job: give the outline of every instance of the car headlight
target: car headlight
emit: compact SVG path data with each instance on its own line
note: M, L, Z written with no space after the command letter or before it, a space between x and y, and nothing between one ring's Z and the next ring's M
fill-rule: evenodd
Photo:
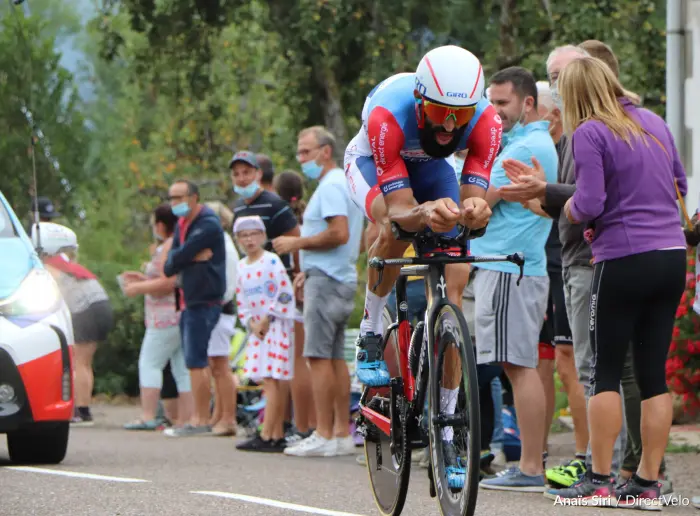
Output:
M34 314L49 313L54 312L58 307L61 301L61 296L56 282L48 271L41 269L32 269L22 282L17 290L9 297L0 301L0 314L7 316L18 316Z

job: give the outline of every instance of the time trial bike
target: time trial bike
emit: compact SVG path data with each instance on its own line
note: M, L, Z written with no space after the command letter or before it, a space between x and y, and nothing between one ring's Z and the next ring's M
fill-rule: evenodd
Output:
M484 229L474 233L463 227L457 237L447 237L429 231L407 232L392 222L392 232L397 240L412 241L417 257L392 259L372 258L368 264L379 271L379 279L374 288L381 282L383 269L388 266L402 266L396 285L396 321L385 330L383 355L387 363L391 378L389 386L364 388L360 402L360 414L357 419L357 429L364 437L364 447L371 486L377 506L383 515L399 515L404 507L409 483L412 450L429 446L430 454L429 480L431 497L437 497L443 516L472 516L475 510L480 470L480 431L478 385L475 352L462 310L448 300L444 266L454 263L473 263L507 261L519 265L521 280L525 261L522 253L492 256L470 256L467 251L467 240L483 235ZM425 276L428 306L424 319L413 328L408 319L408 301L406 297L406 283L409 276ZM425 414L426 394L429 408Z

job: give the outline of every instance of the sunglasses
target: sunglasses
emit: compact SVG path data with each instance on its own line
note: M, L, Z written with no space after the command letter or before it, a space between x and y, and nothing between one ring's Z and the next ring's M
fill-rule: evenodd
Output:
M424 115L436 124L442 124L450 118L454 120L456 126L460 127L470 122L474 116L476 111L476 106L458 107L442 105L428 100L423 99L422 103Z

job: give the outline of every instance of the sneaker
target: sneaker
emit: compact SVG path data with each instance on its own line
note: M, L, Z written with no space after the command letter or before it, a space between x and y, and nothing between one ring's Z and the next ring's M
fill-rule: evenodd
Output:
M361 454L356 456L356 462L357 464L362 466L365 467L367 466L367 463L365 454Z
M503 449L497 448L492 448L491 452L494 456L492 463L493 466L501 467L505 467L507 463L507 459Z
M538 475L534 476L526 475L517 467L513 467L497 473L495 477L482 480L478 485L485 489L501 490L506 491L533 492L543 492L545 486L544 475Z
M430 466L430 452L429 447L427 447L420 451L422 451L422 455L418 463L419 468L428 469Z
M313 432L311 436L297 443L296 445L287 447L284 451L285 455L304 457L332 457L337 455L338 451L338 444L336 439L325 439L316 432Z
M292 446L296 444L304 439L308 438L313 432L313 430L309 430L305 432L299 432L298 430L294 430L289 432L285 435L285 440L288 446Z
M570 487L578 481L587 470L584 460L578 459L574 459L566 463L546 470L545 475L548 482L555 488L565 488Z
M675 495L672 482L665 474L663 475L659 475L659 482L661 485L661 499L663 505L668 505Z
M281 453L285 450L286 444L284 439L274 440L265 440L258 434L252 438L236 445L236 449L242 451L256 452L273 453Z
M443 441L443 455L447 477L448 485L451 489L459 490L463 488L464 486L466 471L461 462L454 444L452 441Z
M335 438L337 445L337 450L336 454L339 456L353 455L356 453L354 440L351 435L344 437L339 437Z
M199 435L203 435L211 433L211 427L207 425L194 426L190 424L186 424L180 427L170 428L166 428L163 432L164 435L170 437L185 437Z
M382 336L373 333L369 333L364 336L359 336L356 343L358 349L356 357L356 375L359 382L367 386L373 387L386 386L390 384L390 377L386 363L383 358L383 347Z
M547 489L543 495L547 498L558 501L571 500L576 500L577 505L590 505L616 507L616 490L614 480L611 478L603 482L592 479L592 474L589 470L582 478L569 487L560 489Z
M661 491L661 483L657 481L652 486L646 487L640 485L636 479L634 474L628 481L618 488L617 493L617 507L622 508L633 508L645 510L653 510L660 511L662 508Z
M696 509L700 509L700 496L697 496L692 498L691 502Z
M492 466L494 458L494 454L489 450L485 450L481 452L480 459L480 475L481 479L486 478L491 478L496 474L496 470Z

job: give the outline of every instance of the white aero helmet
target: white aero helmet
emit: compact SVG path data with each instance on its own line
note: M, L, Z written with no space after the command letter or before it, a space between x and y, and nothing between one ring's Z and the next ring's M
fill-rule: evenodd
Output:
M484 86L485 82L482 67L479 59L466 49L452 45L437 47L425 54L418 65L415 75L415 87L418 92L427 99L447 106L462 107L476 105L484 96Z
M64 249L77 249L78 246L76 234L70 229L65 226L59 224L47 222L39 222L39 231L37 234L37 224L32 225L31 239L34 246L38 245L40 239L43 252L51 256L56 255Z

